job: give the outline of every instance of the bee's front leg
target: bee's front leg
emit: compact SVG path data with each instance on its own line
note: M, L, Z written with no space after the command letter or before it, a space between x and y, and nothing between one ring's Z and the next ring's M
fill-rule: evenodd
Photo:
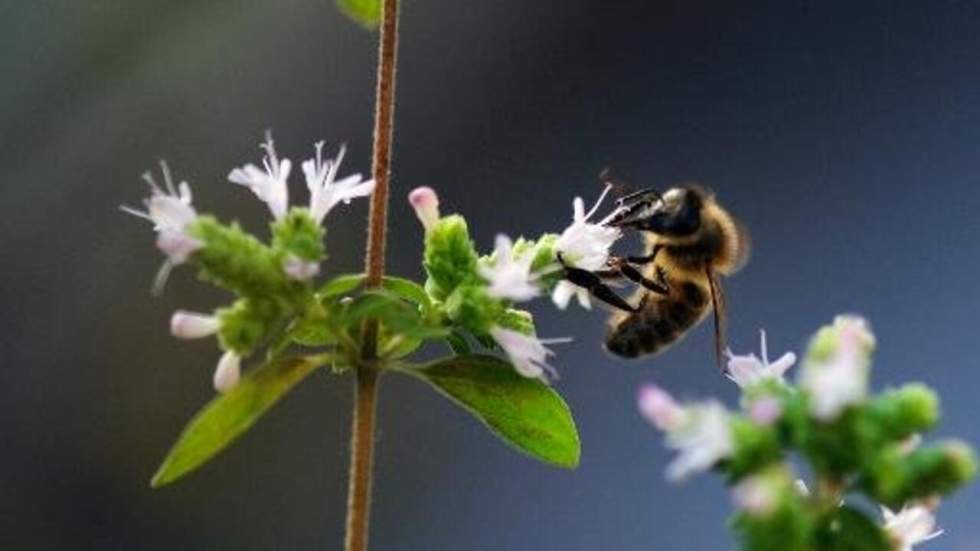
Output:
M640 311L641 307L634 307L616 293L602 281L602 276L611 275L604 272L594 272L566 265L560 253L556 255L564 270L564 278L570 282L589 291L592 296L614 307L627 312L634 313Z

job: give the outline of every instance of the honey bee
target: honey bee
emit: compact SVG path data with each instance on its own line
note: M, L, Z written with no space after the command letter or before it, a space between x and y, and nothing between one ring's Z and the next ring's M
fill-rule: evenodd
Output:
M618 199L616 211L603 222L608 226L636 230L643 234L646 254L639 256L611 257L606 269L593 272L569 266L562 261L566 279L589 290L592 295L615 308L610 318L605 346L611 353L627 358L656 354L676 342L713 311L715 322L715 352L720 366L725 338L725 303L719 277L731 275L743 267L749 256L750 242L746 229L718 203L712 194L697 186L674 187L663 194L651 189L636 192ZM629 300L621 298L603 280L624 278L638 284L637 290Z

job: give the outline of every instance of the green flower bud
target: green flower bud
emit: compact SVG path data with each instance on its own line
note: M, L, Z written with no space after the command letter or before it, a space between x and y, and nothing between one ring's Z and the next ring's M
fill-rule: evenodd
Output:
M292 256L305 261L320 262L326 257L323 242L325 231L310 215L309 210L304 208L292 208L285 217L271 224L272 236L272 248L284 258Z
M220 344L223 349L233 351L242 357L248 355L265 340L283 319L283 311L280 305L274 301L248 298L244 298L235 302L232 306L218 310L217 315L220 321L220 329L218 335Z
M457 287L446 299L444 305L447 315L453 322L464 327L475 334L486 335L504 313L505 309L502 302L488 295L484 286L477 284L468 284Z
M722 463L720 467L728 476L731 481L736 481L751 473L756 472L779 460L783 457L777 430L771 426L760 425L745 418L733 416L730 421L730 425L734 447L734 451L731 457Z
M862 318L848 315L841 315L836 317L831 325L824 326L811 338L806 355L806 362L827 362L837 351L842 337L856 339L865 356L869 357L875 346L875 338L868 328L866 323Z
M868 413L881 428L883 438L891 440L901 440L913 434L925 431L933 427L938 421L940 414L938 397L931 389L921 384L908 384L899 389L889 390L869 402L866 409Z
M458 215L451 215L439 219L426 234L425 242L424 265L429 277L425 288L436 300L445 300L462 283L477 278L477 266L478 256L469 235L465 219Z
M201 241L205 245L193 255L192 261L200 267L200 278L245 297L262 297L282 295L288 292L289 284L285 277L279 256L255 238L242 230L237 224L223 225L211 216L199 216L188 229L189 235Z
M512 308L508 308L499 315L496 320L496 325L501 327L519 332L526 335L535 335L535 328L533 318L530 312Z
M814 520L803 498L794 486L789 471L783 466L774 466L746 479L733 489L733 498L740 511L729 521L742 543L742 549L749 551L809 551L813 548L809 544L814 528Z
M519 256L528 253L532 255L531 272L539 274L539 283L545 288L552 288L562 277L562 270L558 269L554 246L558 238L558 234L543 234L537 241L532 241L521 238L514 245L514 254Z
M865 469L862 485L876 500L892 508L896 508L907 502L951 493L973 478L977 469L977 459L972 449L962 442L954 441L942 445L919 449L909 452L898 445L885 448Z

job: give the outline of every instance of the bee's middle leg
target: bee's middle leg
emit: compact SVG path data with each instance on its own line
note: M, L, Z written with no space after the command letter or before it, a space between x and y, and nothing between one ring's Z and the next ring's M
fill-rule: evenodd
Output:
M629 259L614 259L610 264L615 267L607 272L613 272L632 281L657 294L664 295L669 294L669 286L664 269L658 265L655 268L657 275L657 280L653 280L646 277L639 270L632 266Z

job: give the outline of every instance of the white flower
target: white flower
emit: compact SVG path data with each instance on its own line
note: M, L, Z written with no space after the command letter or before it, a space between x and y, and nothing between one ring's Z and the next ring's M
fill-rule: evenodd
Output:
M726 350L727 364L726 376L742 388L747 387L766 380L774 379L782 382L784 373L797 361L794 353L788 352L771 364L768 359L765 331L760 331L760 338L761 360L752 353L745 355L735 355L730 350Z
M944 533L941 529L936 529L935 517L930 509L921 505L910 506L906 505L897 514L882 506L882 513L884 517L884 528L898 546L897 551L911 551L915 545L932 539Z
M314 261L306 261L294 255L289 255L283 262L283 271L289 278L298 281L308 281L319 274L320 266L318 262Z
M570 339L550 339L544 340L512 330L496 326L490 329L491 336L500 347L504 350L515 369L520 375L530 378L539 378L544 380L557 378L557 371L547 363L547 358L555 354L545 344L565 342L569 343Z
M564 230L555 243L555 250L561 252L564 258L570 265L587 270L597 270L604 267L609 255L608 251L612 244L620 237L621 233L619 229L602 225L606 220L601 221L597 224L587 222L598 209L612 186L607 186L590 211L586 213L584 209L584 200L580 197L576 197L573 201L573 223Z
M215 390L221 393L225 393L235 386L240 379L241 373L241 357L233 351L227 351L220 358L213 376L213 383Z
M266 140L260 147L265 151L262 169L253 164L248 164L232 170L227 177L230 182L246 186L261 200L266 203L276 220L280 220L285 216L288 206L288 191L287 180L291 170L291 161L287 159L278 160L271 135L267 133Z
M438 196L432 188L426 187L418 187L410 192L408 199L416 214L426 231L430 231L438 221L440 217Z
M659 429L667 432L679 429L688 417L684 407L677 403L670 394L657 385L647 383L640 387L637 400L639 410L643 417Z
M591 210L586 214L582 198L576 197L573 202L573 222L563 232L556 241L554 248L568 265L582 269L592 271L604 268L609 256L609 249L621 235L621 231L617 228L608 227L603 225L609 217L597 223L587 222L595 213L612 187L607 186ZM555 288L551 297L558 308L565 309L573 295L577 296L579 304L586 308L590 308L588 292L566 281L560 281Z
M172 315L170 325L171 332L175 337L183 339L195 339L210 336L218 332L220 328L220 320L215 316L181 310L178 310Z
M800 386L810 393L810 412L818 419L825 421L833 420L848 406L859 402L867 395L869 365L868 367L867 352L875 342L863 319L851 317L841 316L835 320L833 329L837 331L836 346L834 351L826 362L809 362L801 374Z
M530 254L514 255L512 251L512 242L506 235L500 234L496 237L493 265L479 265L479 273L489 284L487 291L490 296L519 302L529 300L539 294L539 287L535 284L536 276L531 273L531 265L534 257Z
M666 442L667 446L678 451L679 455L667 468L667 478L672 481L680 481L697 472L708 470L719 461L731 456L734 451L734 444L727 413L723 405L716 401L709 402L687 407L685 411L687 419L680 427L668 432Z
M164 274L170 266L183 263L196 251L205 245L187 233L187 229L197 218L197 214L192 205L191 189L186 181L175 187L167 164L161 160L160 166L164 181L164 188L160 187L149 172L143 174L143 178L151 188L151 196L143 201L147 210L142 211L126 206L119 207L125 212L152 221L158 234L156 245L168 258L168 263L165 267Z
M335 159L323 160L322 155L323 141L315 143L316 156L303 162L302 167L310 194L310 211L313 218L320 223L333 207L340 202L349 203L353 198L367 196L371 194L375 186L374 180L362 181L362 176L357 173L335 182L336 176L345 153L345 149L342 145Z
M729 457L734 451L734 443L727 412L722 404L714 400L687 406L680 405L667 392L656 385L646 384L641 387L638 396L638 404L641 414L654 425L667 433L666 442L667 447L678 451L679 455L667 468L667 478L672 481L679 481L694 473L709 469L720 460Z

